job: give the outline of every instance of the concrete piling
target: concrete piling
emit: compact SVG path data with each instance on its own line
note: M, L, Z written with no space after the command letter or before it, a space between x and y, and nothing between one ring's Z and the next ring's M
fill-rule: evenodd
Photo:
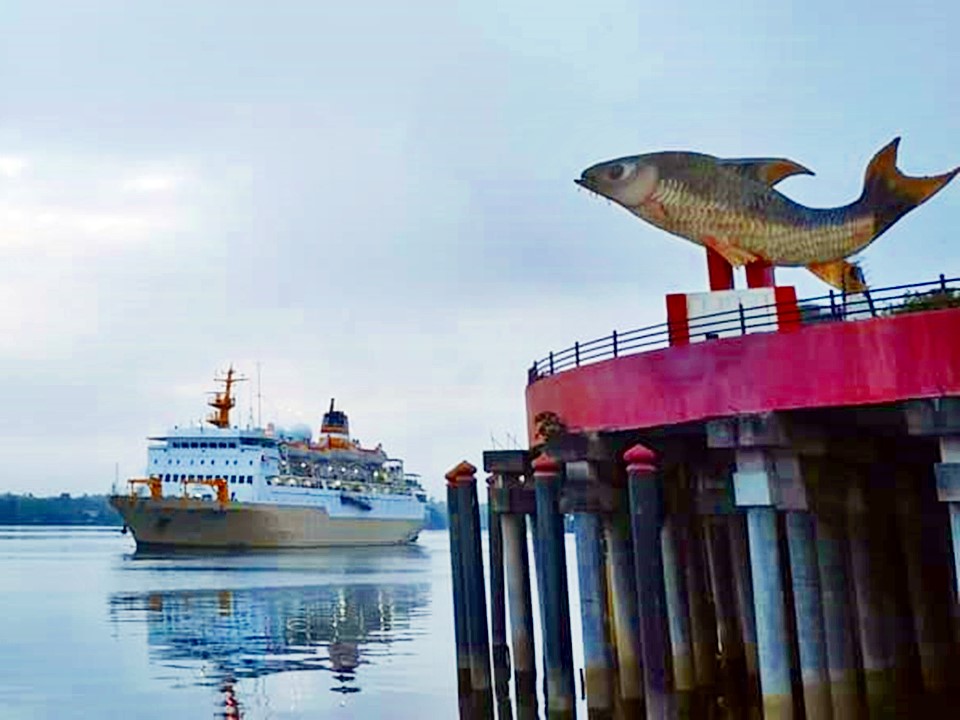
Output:
M485 585L476 481L476 468L468 463L463 462L450 472L456 493L460 527L460 542L464 597L467 613L468 644L470 655L470 675L473 698L473 709L478 719L490 720L494 717Z
M639 717L643 707L643 686L639 618L637 607L636 583L629 515L621 512L603 518L603 531L607 551L606 555L609 599L617 672L617 704L623 718Z
M706 553L702 529L696 518L688 517L686 524L681 527L687 538L685 543L688 549L684 565L689 598L691 637L693 649L695 680L695 694L693 712L696 717L710 717L713 713L717 681L717 620L712 606L705 561Z
M624 454L627 466L638 605L640 621L645 703L647 718L671 718L675 716L673 674L661 540L661 531L663 523L663 501L654 453L642 445L635 445Z
M763 713L764 718L793 718L791 646L786 613L786 597L784 589L777 515L775 504L779 494L779 479L775 453L764 447L747 446L736 449L736 471L734 475L734 491L736 504L746 513L750 572L752 584Z
M541 555L543 584L539 589L544 611L543 624L544 632L547 717L551 720L564 720L576 717L575 694L564 538L563 517L559 512L558 503L562 473L562 466L548 455L542 454L533 462L537 515L537 540Z
M517 710L517 720L536 720L538 716L533 616L532 611L526 519L523 514L507 514L502 516L501 523L509 607L515 694Z
M808 513L797 511L786 512L786 531L788 546L799 652L800 667L805 711L808 717L831 719L832 713L819 571L816 559L816 547L814 521Z
M870 546L869 519L867 515L865 495L861 477L851 477L847 488L848 512L848 535L851 575L867 706L870 719L896 717L895 675L891 649L893 639L885 636L882 593L877 566L878 559Z
M534 569L536 580L539 620L541 630L546 626L547 616L545 593L544 589L547 585L544 567L544 552L541 541L540 532L538 528L537 515L535 511L529 518L530 532L534 558ZM549 684L546 671L547 641L546 633L541 631L541 655L544 659L544 671L541 686L545 706L548 705Z
M757 634L753 595L753 584L745 515L740 513L729 517L727 527L729 534L733 578L738 616L743 645L746 676L746 698L748 706L754 709L753 715L759 712L762 706L761 699Z
M613 663L604 615L606 610L606 587L602 543L602 530L599 516L587 513L579 513L574 516L581 610L582 633L585 664L585 682L589 720L613 720Z
M498 717L502 720L511 720L512 714L509 685L510 677L510 665L509 650L506 638L506 608L503 545L501 514L495 510L494 491L504 485L501 477L495 475L488 478L488 533L490 577L491 635L491 649L493 665L494 691Z
M456 487L457 475L452 471L447 476L447 503L454 610L454 622L456 653L458 693L461 719L473 716L473 693L471 679L471 663L465 581L462 557L462 532L460 504L460 495Z
M689 598L685 570L688 552L678 515L666 517L661 533L662 556L666 606L668 619L670 647L672 652L673 687L677 716L688 717L692 714L696 681L691 636Z
M843 513L841 505L842 493L837 493L826 483L821 483L821 500L815 516L816 556L821 586L821 596L832 713L833 720L856 720L859 716L860 699L857 678L858 673L854 617L851 609L850 580L847 570Z
M764 718L785 720L793 717L793 707L790 672L791 668L784 595L781 573L776 511L769 507L756 506L747 508L747 518L751 572L756 622L760 680L762 695Z
M913 483L914 478L922 475L922 469L901 467L897 473L896 523L899 544L904 556L905 577L910 606L910 612L920 667L923 690L928 699L926 707L933 710L946 703L950 684L950 670L949 665L951 641L950 617L938 600L948 589L930 579L926 567L930 562L928 555L933 555L935 548L927 539L931 533L925 524L922 503L922 488Z
M747 681L742 632L740 628L730 551L727 516L705 517L703 532L710 589L715 615L720 667L719 690L729 717L741 717L747 715Z
M563 515L573 514L584 665L580 679L590 720L697 717L863 720L934 712L960 698L960 642L953 631L958 609L950 531L951 507L960 504L960 458L951 438L918 435L895 445L850 440L794 443L768 418L714 430L706 451L684 452L685 438L655 438L667 472L660 473L659 457L640 444L624 452L625 436L568 440L539 448L531 470L528 451L519 451L512 477L494 472L489 487L490 628L487 624L474 469L465 462L447 474L455 635L462 719L511 718L506 616L509 611L517 720L540 720L526 516L532 520L543 651L545 719L575 718L577 710ZM687 472L697 476L695 487L686 482Z

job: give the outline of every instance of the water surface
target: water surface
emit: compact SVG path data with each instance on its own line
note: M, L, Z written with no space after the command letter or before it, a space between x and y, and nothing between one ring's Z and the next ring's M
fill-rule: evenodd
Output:
M234 706L244 718L409 718L454 719L458 716L448 540L446 532L424 532L415 545L392 548L357 548L285 553L139 555L132 540L115 529L35 528L0 527L0 718L222 718ZM571 606L577 608L575 568L571 567ZM579 620L573 620L575 650L579 644ZM572 538L568 537L568 560L573 556Z

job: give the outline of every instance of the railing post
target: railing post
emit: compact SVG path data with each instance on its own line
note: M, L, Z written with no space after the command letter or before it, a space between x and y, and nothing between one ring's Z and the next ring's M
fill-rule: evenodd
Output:
M945 294L947 293L947 287L945 277L945 275L941 273L939 276L940 283L941 287L941 291Z
M838 319L838 316L835 299L835 292L831 289L829 293L830 297L831 316L835 319Z
M747 329L746 325L745 312L742 303L738 301L738 310L741 332L742 336L743 335L747 334Z
M579 342L577 341L574 346L575 356L575 363L576 367L580 367L580 355Z
M618 357L618 335L615 329L612 334L613 353L613 357L616 358Z
M549 363L550 373L552 376L555 372L554 367L554 353L551 351L549 354Z

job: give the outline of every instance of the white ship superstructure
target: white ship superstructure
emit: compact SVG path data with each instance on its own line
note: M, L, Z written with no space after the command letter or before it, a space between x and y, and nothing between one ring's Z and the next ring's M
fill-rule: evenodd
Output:
M315 443L309 428L301 427L284 432L273 427L245 429L230 426L229 416L235 402L230 391L236 379L231 368L224 380L226 388L209 403L216 410L205 425L174 429L149 440L147 477L129 480L130 493L111 495L111 504L118 509L140 545L215 547L309 547L343 544L390 544L414 541L424 523L426 496L416 476L404 473L402 460L388 457L382 448L366 449L350 438L347 416L331 403Z

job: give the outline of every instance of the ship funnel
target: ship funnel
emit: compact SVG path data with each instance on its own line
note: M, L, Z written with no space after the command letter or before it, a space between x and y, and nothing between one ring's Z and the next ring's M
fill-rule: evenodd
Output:
M349 437L349 425L347 415L343 412L334 409L334 400L332 397L329 411L324 414L320 431L323 435L327 433L344 435Z

